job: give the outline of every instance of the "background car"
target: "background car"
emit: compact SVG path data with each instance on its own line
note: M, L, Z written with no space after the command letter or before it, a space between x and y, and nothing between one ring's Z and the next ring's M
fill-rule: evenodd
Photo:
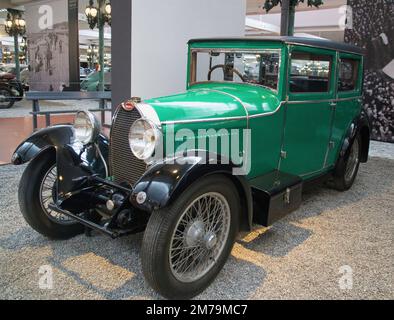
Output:
M15 64L5 64L1 66L0 67L0 71L10 73L14 75L16 75L16 69ZM28 69L28 65L26 65L22 64L21 66L20 64L20 71L21 73L26 70Z
M92 71L86 78L86 79L81 82L81 90L86 91L98 91L99 85L99 72L95 71ZM111 89L111 69L104 69L104 85L105 91L110 91Z
M29 69L28 65L20 65L20 81L25 91L28 91L29 87ZM3 73L8 73L14 75L12 76L16 76L16 69L15 64L4 64L0 65L0 72Z

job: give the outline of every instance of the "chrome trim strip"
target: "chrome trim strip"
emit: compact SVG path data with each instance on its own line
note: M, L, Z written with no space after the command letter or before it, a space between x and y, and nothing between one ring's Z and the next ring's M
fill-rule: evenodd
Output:
M335 48L329 48L326 46L308 44L300 43L289 41L285 41L284 43L294 46L302 46L309 47L313 48L324 49L328 51L334 51L342 53L348 53L364 57L367 54L363 53L358 53L353 51L349 51L344 49L343 50L338 48L334 49Z
M256 114L248 116L250 117L248 118L256 118L268 116L272 115L279 111L279 110L282 106L283 105L287 103L287 101L281 101L278 106L275 110L269 112Z
M272 37L268 36L269 37L256 37L255 38L251 37L237 38L238 37L232 38L210 38L192 39L187 43L190 45L208 42L229 42L236 43L241 41L245 42L260 43L278 43L288 45L304 46L309 47L329 50L330 51L337 51L341 53L348 53L364 57L366 55L366 51L364 48L357 46L353 46L353 52L351 47L347 49L343 48L339 48L331 47L325 45L320 42L320 44L311 44L305 43L289 40ZM257 13L250 13L252 14L258 14Z
M361 98L361 96L358 96L356 97L341 98L335 99L329 99L311 100L289 101L287 102L290 104L305 104L320 103L333 102L337 102L348 101Z
M230 121L246 119L249 123L249 119L251 119L268 116L272 115L279 111L282 105L283 105L287 102L286 101L282 101L279 105L274 111L270 111L270 112L252 115L248 116L230 117L211 118L201 119L182 120L166 121L160 122L165 125L170 124L192 123L206 122L219 121ZM249 124L248 127L249 129Z
M298 175L301 177L303 177L313 175L318 173L322 173L326 171L327 171L333 167L334 166L331 165L324 167L318 170L312 172L308 172L303 174Z
M292 105L295 104L308 104L325 103L333 102L336 100L332 99L323 99L319 100L308 100L292 101L287 102Z
M261 51L272 51L274 52L279 51L279 52L283 49L279 48L266 48L262 47L258 48L229 48L213 47L211 48L191 48L191 52L209 52L230 53L234 52L238 53L242 53L244 52L250 54L259 54L263 52Z
M315 100L293 101L281 101L276 109L272 111L268 112L251 115L246 116L232 117L209 118L203 119L180 120L168 121L164 121L160 124L176 124L189 123L210 122L215 121L238 120L247 119L248 123L250 119L268 116L272 115L279 111L282 106L287 103L290 104L297 104L306 103L304 104L321 103L336 102L347 101L361 98L359 95L358 97L354 97L335 99ZM191 91L207 90L220 92L224 94L228 94L219 90L202 88L200 89L191 89ZM231 96L241 103L244 107L244 105L239 98L234 97L230 94L227 95Z
M116 108L115 111L112 116L111 121L111 127L113 123L117 116L119 112L122 107L120 103Z
M244 116L240 116L238 117L222 117L214 118L198 119L182 120L178 120L170 121L172 120L167 121L163 121L160 123L166 125L169 124L174 124L193 123L209 122L218 121L232 121L245 119L248 117Z
M356 99L362 99L362 96L355 96L355 97L339 98L335 99L334 102L348 101Z

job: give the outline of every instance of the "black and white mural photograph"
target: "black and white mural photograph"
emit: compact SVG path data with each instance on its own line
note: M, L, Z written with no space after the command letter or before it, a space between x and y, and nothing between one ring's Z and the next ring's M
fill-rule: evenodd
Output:
M28 35L29 39L29 61L31 90L40 91L63 91L64 87L69 85L68 80L69 73L68 62L68 29L67 22L55 25L51 31L42 32Z
M352 19L351 28L345 31L345 42L354 44L366 49L364 90L364 107L372 123L372 139L381 141L394 143L394 1L380 0L375 1L359 0L349 0L348 3L352 10Z
M34 2L26 4L26 36L28 40L29 80L29 89L33 91L54 91L59 92L63 91L64 87L69 86L69 29L67 9L67 5L66 1L56 0L51 2L51 6L46 6L41 3Z
M340 301L389 302L394 296L394 0L0 0L0 300L128 300L134 317L160 319L226 316L248 318L270 305L269 300L310 300Z

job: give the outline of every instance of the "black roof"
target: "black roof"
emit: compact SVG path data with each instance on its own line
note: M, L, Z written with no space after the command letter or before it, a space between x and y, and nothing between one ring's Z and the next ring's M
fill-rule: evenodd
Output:
M215 42L238 41L257 42L266 41L279 42L289 44L305 45L310 46L328 49L345 52L356 53L354 54L364 55L365 51L363 48L348 44L344 43L336 42L330 40L313 38L301 37L279 36L267 36L265 37L255 37L233 38L209 38L191 39L188 43L205 42Z

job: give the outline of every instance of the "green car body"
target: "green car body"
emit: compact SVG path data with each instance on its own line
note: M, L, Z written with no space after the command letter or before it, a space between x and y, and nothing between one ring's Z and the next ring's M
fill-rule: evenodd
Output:
M22 176L19 192L20 208L27 222L37 231L52 238L65 239L85 231L97 230L113 238L144 231L141 253L143 273L150 285L165 297L183 299L198 295L212 282L227 260L239 231L250 231L254 224L269 226L300 206L303 189L310 183L323 180L340 191L348 190L355 180L360 163L368 160L370 126L362 111L363 52L360 48L328 41L288 37L257 39L213 39L191 40L189 46L186 91L178 94L146 100L135 97L120 104L114 113L109 138L100 133L100 125L93 114L83 111L77 113L74 124L50 127L36 132L19 146L12 157L12 162L17 165L31 161Z
M335 166L352 123L360 116L362 109L361 99L362 95L363 55L357 52L350 53L339 49L325 48L325 41L321 41L314 46L298 40L293 44L294 39L284 40L233 40L199 40L189 42L189 54L187 91L183 93L144 101L155 109L162 124L164 133L168 124L174 124L176 131L183 128L194 130L199 129L243 128L251 130L251 170L248 174L248 179L252 179L276 170L299 176L304 180L311 179L333 170ZM238 51L249 50L256 52L263 49L280 49L279 79L277 91L263 86L228 82L211 82L190 84L192 51L201 49L229 49ZM329 81L329 91L322 93L291 93L289 89L290 72L289 68L292 52L303 52L328 56L332 59ZM353 91L341 92L337 90L339 62L341 58L353 59L359 62L358 66L356 86ZM360 129L364 140L363 159L365 159L368 152L369 129L365 125Z

